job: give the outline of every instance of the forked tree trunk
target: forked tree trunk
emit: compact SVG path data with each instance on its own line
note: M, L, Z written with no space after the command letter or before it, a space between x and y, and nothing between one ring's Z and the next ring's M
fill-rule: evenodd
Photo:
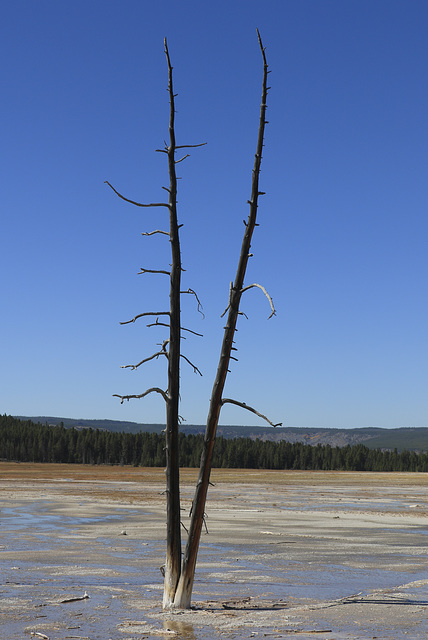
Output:
M261 288L269 298L273 314L275 313L271 299L261 285L252 285L244 288L244 281L256 219L259 191L258 185L264 137L268 72L265 54L259 33L258 36L264 65L262 97L257 147L253 172L249 215L243 240L235 281L231 286L227 320L217 373L212 392L199 476L192 508L192 518L183 563L181 557L181 530L179 475L179 390L181 325L180 310L181 282L181 262L179 232L176 203L177 197L177 181L175 165L182 160L174 160L177 149L203 146L202 144L192 145L176 145L174 128L175 110L171 64L166 39L164 43L168 66L168 87L170 102L169 145L157 150L167 154L170 180L168 203L162 202L143 204L129 199L122 195L106 180L111 189L122 199L138 207L166 207L169 211L170 233L159 230L146 234L160 233L170 236L172 262L170 271L142 269L141 273L162 273L170 276L170 311L144 312L123 324L127 324L145 316L156 316L156 324L169 327L169 339L164 342L160 351L134 365L125 365L133 369L161 355L168 358L168 392L155 386L137 395L115 395L123 401L133 398L142 398L152 393L159 393L166 403L166 488L167 510L167 542L163 608L188 608L190 604L197 556L204 515L212 463L212 455L221 406L226 402L231 402L248 409L267 420L262 414L242 403L222 397L230 360L242 292L254 286ZM159 316L168 316L169 324L158 321ZM193 365L194 371L201 372ZM186 293L196 293L189 289Z
M223 399L223 392L227 375L233 344L247 264L250 254L251 241L256 222L259 192L259 179L264 137L266 104L268 88L267 83L268 68L265 53L259 33L257 32L263 59L263 83L257 147L252 177L252 193L249 201L250 209L242 244L240 257L234 283L230 294L228 315L217 372L212 392L201 460L198 481L192 505L192 513L188 539L183 559L183 564L179 582L174 599L174 608L190 608L196 563L204 517L206 500L212 464L212 456L218 422Z

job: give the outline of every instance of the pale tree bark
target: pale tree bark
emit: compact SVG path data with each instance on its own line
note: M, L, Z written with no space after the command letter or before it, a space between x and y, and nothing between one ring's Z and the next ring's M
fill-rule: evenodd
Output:
M262 94L257 145L252 176L252 188L251 197L249 201L250 209L248 218L245 224L245 230L235 280L231 288L229 301L227 322L225 327L223 340L217 372L213 387L208 416L198 480L192 505L191 520L186 548L184 553L182 569L178 586L174 600L174 607L181 608L190 608L196 563L201 533L204 519L206 500L212 464L212 457L218 422L222 404L231 400L223 400L223 392L229 367L242 294L244 289L244 281L248 260L250 256L251 241L256 222L259 194L259 178L266 121L266 105L268 89L267 85L268 67L265 53L259 32L257 32L263 60L263 71ZM244 404L235 402L241 406Z

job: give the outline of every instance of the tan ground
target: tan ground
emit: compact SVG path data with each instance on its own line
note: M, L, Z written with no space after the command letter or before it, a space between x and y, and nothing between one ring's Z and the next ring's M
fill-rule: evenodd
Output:
M166 637L200 640L211 638L324 638L330 640L367 638L424 639L428 638L428 474L393 474L214 470L207 508L209 534L202 537L192 611L171 613L161 612L162 580L159 568L164 562L165 512L163 469L0 463L1 512L0 549L0 640L19 640L26 638L124 640ZM197 470L182 470L183 521L186 525ZM90 598L68 602L61 601L84 596L85 590Z

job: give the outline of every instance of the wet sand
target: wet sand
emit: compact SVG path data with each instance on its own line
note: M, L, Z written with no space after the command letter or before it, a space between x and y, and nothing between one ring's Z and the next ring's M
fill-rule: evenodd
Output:
M264 638L387 639L426 639L428 634L428 474L317 472L283 472L214 470L207 508L209 533L202 536L191 611L162 612L162 578L159 568L164 562L165 542L164 470L117 467L86 467L74 465L35 465L0 463L0 639L47 638L51 640L134 640L144 638L182 638L187 640ZM186 526L197 470L182 470L183 522Z

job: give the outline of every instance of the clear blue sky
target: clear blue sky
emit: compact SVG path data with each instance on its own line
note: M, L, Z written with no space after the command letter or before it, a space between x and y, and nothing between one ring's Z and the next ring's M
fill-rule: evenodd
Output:
M177 144L208 143L179 166L179 202L185 287L197 290L207 316L203 321L190 298L183 301L184 325L203 333L205 338L187 337L183 351L205 374L201 379L183 362L181 413L188 423L204 423L220 348L229 283L234 277L248 205L258 122L262 69L256 34L260 29L271 70L267 135L261 178L262 199L247 282L264 284L274 299L278 315L268 321L269 305L259 290L246 293L237 338L239 363L233 363L225 395L251 404L274 420L290 426L422 426L428 424L427 274L428 132L428 3L417 0L188 1L17 1L3 4L0 32L1 66L1 304L0 412L17 415L43 415L164 422L164 401L157 395L122 405L111 394L139 393L151 385L166 388L166 362L152 362L133 372L119 367L151 355L166 335L161 328L147 329L145 321L122 327L118 323L144 311L168 309L167 277L136 274L142 268L164 268L169 264L168 241L160 236L145 238L140 233L168 225L164 209L143 210L121 202L103 182L108 180L129 197L147 203L164 198L168 179L165 155L154 152L168 135L167 75L162 39L167 36L175 73ZM244 410L226 405L221 416L222 424L264 424Z

